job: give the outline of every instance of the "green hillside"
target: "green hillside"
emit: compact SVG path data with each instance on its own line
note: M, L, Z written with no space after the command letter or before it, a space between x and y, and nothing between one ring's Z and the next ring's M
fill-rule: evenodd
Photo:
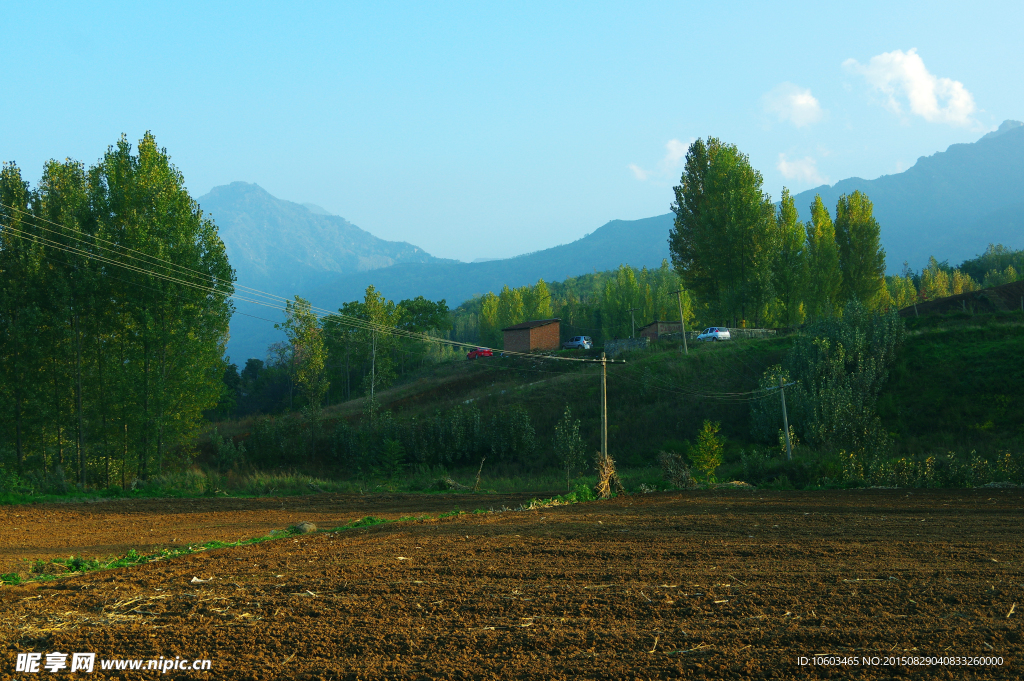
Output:
M484 457L488 474L507 477L543 475L559 466L554 448L555 425L569 406L589 453L600 447L600 375L598 364L495 357L482 360L445 362L404 377L398 385L380 394L382 420L372 426L363 398L329 407L327 433L320 447L316 467L344 477L357 476L378 465L385 441L400 443L406 472L435 469L474 471ZM759 441L752 435L750 391L756 389L766 369L779 363L798 336L785 336L763 340L739 340L717 344L692 344L686 356L676 342L659 342L648 350L631 353L608 369L609 451L623 467L656 471L660 451L687 452L705 419L721 423L726 444L722 475L759 484L810 485L844 479L844 452L798 445L793 463L784 461L779 443ZM917 466L928 457L942 457L948 469L950 451L966 461L975 453L993 462L1007 450L1019 455L1024 447L1024 408L1013 391L1023 380L1024 328L1018 312L993 315L926 317L908 320L909 333L878 404L879 416L892 438L892 451L859 453L879 466ZM309 466L310 461L298 440L290 447L285 442L303 431L299 417L287 416L220 424L221 431L248 445L249 458L257 465Z
M935 452L976 450L987 455L1006 449L1020 450L1024 444L1024 402L1018 394L1024 382L1024 325L1019 312L987 315L956 314L945 316L908 319L909 337L879 403L879 412L888 429L896 435L899 449L911 454Z

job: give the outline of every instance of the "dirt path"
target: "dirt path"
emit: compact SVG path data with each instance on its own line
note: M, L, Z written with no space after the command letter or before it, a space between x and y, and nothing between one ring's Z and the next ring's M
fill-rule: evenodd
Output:
M256 679L409 679L928 678L1020 678L1023 646L1018 610L1024 610L1021 528L1024 493L1018 490L809 492L805 493L735 492L669 493L527 512L480 514L289 538L37 585L0 588L0 678L33 678L15 671L16 653L96 652L98 659L210 658L212 671L169 671L163 678ZM80 517L90 544L114 546L131 535L103 533L116 519L145 517L152 523L262 535L250 522L283 524L269 501L198 502L168 501L164 518L156 501L148 510L111 508ZM321 517L345 522L363 515L396 516L440 510L436 496L377 499L374 508L344 506L362 500L312 496L301 516L289 512L287 522ZM982 667L883 667L894 656L977 656L1002 659L1002 665ZM880 661L878 666L800 666L797 659L819 653ZM27 525L70 510L43 506L6 509ZM77 525L64 520L53 531L73 546ZM97 678L142 678L151 672L101 672L97 661ZM139 543L150 538L141 521L135 533Z

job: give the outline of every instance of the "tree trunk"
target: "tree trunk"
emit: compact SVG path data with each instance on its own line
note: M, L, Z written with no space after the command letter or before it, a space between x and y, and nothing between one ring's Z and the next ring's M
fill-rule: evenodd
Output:
M63 470L64 463L63 456L62 428L61 419L61 409L58 384L57 381L57 363L56 356L52 357L54 395L56 411L56 429L58 457L58 466Z
M138 470L140 480L147 480L147 464L150 422L149 399L150 360L149 351L149 343L148 338L143 342L144 360L143 403L143 429L139 454Z
M104 357L100 343L97 343L96 348L98 375L98 385L100 393L101 425L103 436L104 470L104 487L110 487L110 453L109 436L107 420L108 414L108 403L107 392L104 385L106 375L104 369L103 357Z
M75 334L76 356L76 388L77 432L77 440L76 444L77 454L78 476L79 484L84 486L86 481L84 462L84 429L82 409L81 353L81 336L78 321L78 313L73 315L73 329Z
M164 329L164 337L161 345L159 390L158 413L157 442L156 441L157 455L157 473L162 474L164 409L165 398L167 366L166 357L167 344L166 341L166 329Z
M15 395L16 427L16 445L17 467L19 476L23 474L23 466L24 458L22 428L22 394L20 381L16 380L14 389ZM45 470L45 448L44 450L43 462Z

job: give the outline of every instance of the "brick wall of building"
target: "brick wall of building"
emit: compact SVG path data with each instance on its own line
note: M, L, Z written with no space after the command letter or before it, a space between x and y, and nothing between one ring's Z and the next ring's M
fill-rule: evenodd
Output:
M557 350L560 346L560 325L557 321L537 328L531 329L531 336L530 340L531 350Z
M515 330L508 330L504 331L504 341L503 346L504 350L512 352L521 352L526 353L530 351L530 329L517 329Z
M503 331L503 347L505 351L526 353L536 350L557 350L560 346L560 323L554 322L545 325L528 329L512 329Z

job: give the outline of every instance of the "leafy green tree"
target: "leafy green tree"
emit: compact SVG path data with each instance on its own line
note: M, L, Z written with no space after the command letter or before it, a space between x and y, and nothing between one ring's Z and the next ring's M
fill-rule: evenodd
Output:
M570 406L566 404L566 409L562 417L555 427L554 447L556 454L566 473L567 492L571 489L571 482L574 472L584 464L585 446L580 433L581 420L573 420Z
M961 264L959 269L965 274L977 282L983 282L985 287L993 286L1019 280L1024 270L1024 249L1016 250L1001 244L989 244L984 253L972 259L966 260Z
M841 316L823 317L809 326L785 357L782 366L769 369L762 381L765 397L754 404L752 419L755 437L773 443L782 427L778 394L767 390L776 387L778 374L796 383L785 391L790 422L806 444L859 451L880 451L889 446L889 438L876 413L877 400L905 338L904 325L896 310L870 311L857 300L848 303Z
M778 257L774 260L773 277L775 294L778 298L778 310L774 316L783 326L792 326L801 324L805 317L803 298L805 287L804 278L806 274L806 234L803 227L798 220L798 216L794 201L788 189L783 187L780 203L775 218L779 244Z
M479 324L480 328L479 334L481 343L488 347L499 347L502 342L501 329L502 327L499 322L499 298L489 291L482 299L481 303Z
M523 297L523 289L519 288L510 288L506 285L502 289L498 297L498 309L497 314L498 330L500 330L520 323L525 321L525 309Z
M1015 282L1021 280L1021 273L1016 270L1013 265L1007 265L1005 269L1001 271L994 269L990 270L985 274L984 281L985 288Z
M0 394L10 397L10 413L17 459L44 473L73 466L78 482L110 481L112 476L144 478L163 467L166 452L184 457L185 445L195 438L204 412L215 406L222 392L223 355L231 309L233 274L215 227L187 193L182 176L148 132L134 150L124 137L88 170L76 161L48 162L36 191L30 191L14 165L5 166L0 186L5 208L0 213L0 283L13 276L14 287L0 284L0 354L4 358Z
M921 272L920 279L921 290L920 297L924 300L934 300L980 289L981 287L974 279L959 269L951 267L946 261L938 262L934 257L930 257L928 266Z
M371 285L366 289L363 303L366 317L371 327L360 332L361 339L366 358L370 363L370 372L364 379L364 385L370 401L371 418L376 410L376 391L389 387L396 377L394 366L394 358L392 353L396 346L396 337L387 331L400 323L403 312L393 301L387 299Z
M806 267L806 285L805 298L808 316L812 319L836 315L841 308L842 288L843 283L838 246L835 236L835 229L831 218L819 195L816 195L811 207L811 220L806 223L807 242Z
M887 305L880 306L892 308L898 310L903 309L912 305L918 300L918 295L912 277L908 275L895 275L886 277L886 299Z
M639 313L642 326L645 317L644 308L650 308L650 291L647 285L641 286L635 270L625 265L620 265L614 277L606 282L601 307L601 314L603 325L602 331L606 339L631 337L633 333L633 321ZM631 318L631 308L638 308Z
M275 326L284 330L294 350L295 362L295 379L302 389L307 401L305 411L310 423L310 456L314 459L316 443L320 433L324 398L330 386L326 374L327 349L322 328L318 315L312 311L311 303L296 295L294 301L286 301L286 319L284 323Z
M403 312L398 327L407 330L419 333L436 332L444 332L451 328L451 323L448 306L444 299L436 302L428 300L421 296L415 298L403 300L398 303Z
M25 474L30 407L40 386L28 377L38 374L42 360L39 345L33 341L34 330L39 326L41 311L33 295L41 290L37 285L43 256L43 244L21 234L40 234L31 218L33 194L15 164L4 163L0 175L0 263L0 371L2 376L0 408L4 415L0 422L12 425L13 432L8 440L15 442L16 470L19 475Z
M675 201L671 206L677 217L668 239L673 262L686 284L709 309L710 315L734 321L751 320L756 324L763 318L768 304L774 297L772 289L772 263L778 250L772 201L762 190L762 175L750 166L749 159L733 145L728 145L715 138L695 141L688 150L680 185L675 188Z
M879 302L877 298L885 288L885 252L880 243L880 226L873 216L873 204L864 193L857 191L850 195L842 195L837 203L834 229L842 275L842 301L857 300L870 307Z
M708 420L704 420L701 430L698 435L696 444L690 448L690 457L696 469L704 474L707 483L712 484L717 482L714 474L716 470L723 462L725 437L718 434L722 425L718 422L712 422Z
M533 453L536 445L536 433L526 409L520 405L515 405L493 416L489 425L489 438L491 455L495 461L506 462L521 460L525 456Z
M552 304L551 295L546 284L543 279L539 279L535 286L527 288L523 295L523 299L525 311L525 320L535 320L552 318Z

